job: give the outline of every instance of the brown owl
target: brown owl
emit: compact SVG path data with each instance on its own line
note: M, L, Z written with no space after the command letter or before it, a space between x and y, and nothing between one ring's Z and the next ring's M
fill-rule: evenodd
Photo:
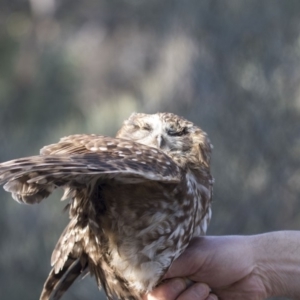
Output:
M58 143L47 146L41 149L40 155L18 159L0 164L0 184L5 183L4 189L12 193L12 197L19 202L29 204L38 203L50 195L53 190L60 187L64 189L63 199L70 199L68 206L69 210L70 222L63 232L52 254L51 263L53 267L45 284L40 299L59 299L75 279L88 273L95 277L99 287L103 287L108 299L141 299L143 294L152 290L159 282L171 264L187 247L192 237L204 234L211 217L212 177L210 173L210 165L211 145L205 133L192 123L171 113L159 113L151 115L135 113L125 122L115 138L96 135L75 135L63 138Z

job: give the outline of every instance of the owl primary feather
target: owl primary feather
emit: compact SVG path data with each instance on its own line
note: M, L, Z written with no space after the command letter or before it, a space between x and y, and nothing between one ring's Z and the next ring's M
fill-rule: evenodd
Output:
M46 281L40 298L41 300L60 299L63 294L76 279L88 273L96 278L98 286L103 288L108 299L121 299L140 300L142 295L152 290L160 281L172 263L187 247L192 237L205 234L211 216L212 178L210 170L211 145L205 133L192 123L171 113L159 113L151 115L138 113L130 116L114 138L97 135L75 135L63 138L57 143L42 148L39 155L9 161L0 164L0 182L17 202L31 204L38 203L48 196L57 188L64 189L63 199L70 199L68 204L70 221L58 241L51 258L52 269Z

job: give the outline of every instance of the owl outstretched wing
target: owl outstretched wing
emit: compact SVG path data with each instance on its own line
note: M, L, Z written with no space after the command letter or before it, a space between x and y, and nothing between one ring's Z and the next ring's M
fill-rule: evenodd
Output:
M86 184L96 178L102 177L107 179L112 178L129 184L147 180L156 181L161 181L165 183L178 183L180 180L180 168L173 162L171 158L158 149L143 145L129 140L96 135L74 135L62 138L58 143L47 146L41 149L40 155L23 158L10 161L0 164L0 184L7 183L3 186L5 190L12 193L13 198L19 202L31 204L39 202L50 194L56 187L62 187L66 190L63 199L68 198L72 193L72 186L81 185Z

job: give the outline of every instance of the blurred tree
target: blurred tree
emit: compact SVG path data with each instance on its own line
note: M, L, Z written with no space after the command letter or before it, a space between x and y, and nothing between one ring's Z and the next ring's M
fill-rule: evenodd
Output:
M299 88L300 76L300 1L265 0L241 1L237 0L181 1L104 0L98 1L2 0L0 14L0 161L36 153L43 145L56 141L61 136L82 132L90 132L114 135L123 120L134 110L146 112L171 111L195 122L208 132L215 147L213 158L213 172L216 179L212 222L209 230L210 234L253 234L264 231L300 228L299 180L300 150L299 122L300 106ZM63 205L53 198L38 206L30 207L19 206L1 191L2 207L0 214L0 270L0 289L2 299L37 299L48 271L51 251L66 221L67 216L60 216ZM66 299L90 299L98 297L94 282L86 280L70 291Z

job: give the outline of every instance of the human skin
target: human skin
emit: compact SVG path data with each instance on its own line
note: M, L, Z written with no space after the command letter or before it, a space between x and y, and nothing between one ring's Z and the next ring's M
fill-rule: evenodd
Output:
M144 296L143 300L214 300L218 299L225 300L261 300L277 296L283 296L292 299L300 299L300 231L280 231L250 236L230 236L200 237L193 240L183 254L174 262L165 276L165 281L150 293Z

